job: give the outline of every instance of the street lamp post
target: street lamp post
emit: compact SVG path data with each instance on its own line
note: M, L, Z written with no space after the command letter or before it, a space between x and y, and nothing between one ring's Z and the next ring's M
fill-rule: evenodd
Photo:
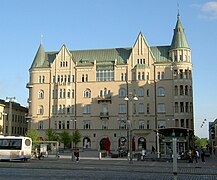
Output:
M8 118L9 116L8 121L8 134L9 136L12 135L12 130L11 132L12 126L12 103L14 99L15 101L15 97L6 97L6 100L9 100L9 113Z
M128 126L128 143L129 141L128 146L128 147L129 153L128 151L129 163L131 164L133 163L132 158L132 124L133 116L133 112L131 112L131 118L127 120ZM133 101L138 101L138 97L137 96L132 94L133 93L129 93L129 95L123 99L126 101L131 102L131 105ZM132 110L134 109L132 108L131 108Z

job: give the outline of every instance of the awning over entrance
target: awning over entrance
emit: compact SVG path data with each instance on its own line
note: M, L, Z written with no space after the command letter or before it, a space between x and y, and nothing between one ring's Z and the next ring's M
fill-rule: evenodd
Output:
M184 128L180 128L174 127L172 128L162 128L158 129L158 133L166 137L183 137L190 136L188 135L194 131L192 129Z

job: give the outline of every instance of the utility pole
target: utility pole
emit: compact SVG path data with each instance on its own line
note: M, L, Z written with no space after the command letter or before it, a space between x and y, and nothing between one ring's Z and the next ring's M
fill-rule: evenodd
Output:
M9 100L9 107L8 122L8 135L11 136L12 134L12 103L14 99L15 101L15 97L6 97L6 100Z

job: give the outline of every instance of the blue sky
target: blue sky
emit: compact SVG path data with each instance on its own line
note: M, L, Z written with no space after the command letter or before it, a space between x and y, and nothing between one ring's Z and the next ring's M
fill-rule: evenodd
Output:
M0 99L15 96L17 101L23 106L27 106L28 91L26 88L29 78L29 69L39 46L41 35L43 35L42 41L45 51L59 50L63 44L66 44L69 50L126 47L132 47L140 31L142 32L147 41L150 46L163 45L170 45L177 18L178 9L176 0L166 0L162 1L156 0L81 0L77 1L73 0L39 0L35 1L23 0L1 0L0 13L0 60L1 64L0 77ZM194 98L195 133L200 137L208 137L208 127L206 122L202 129L200 127L204 119L208 121L213 121L217 116L217 111L216 107L217 97L215 92L217 73L215 68L217 64L217 50L216 46L217 38L217 1L197 0L179 0L179 9L181 17L181 21L185 31L189 45L192 51Z

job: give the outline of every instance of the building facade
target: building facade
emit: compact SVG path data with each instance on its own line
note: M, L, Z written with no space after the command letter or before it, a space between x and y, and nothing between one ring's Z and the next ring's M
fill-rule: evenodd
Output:
M171 44L166 46L149 46L142 33L139 33L134 45L128 48L99 49L91 50L69 50L64 44L59 51L45 52L41 42L29 71L30 77L27 87L29 90L29 117L31 117L31 129L39 129L41 137L45 137L45 130L52 127L56 132L60 132L64 129L71 133L77 128L82 135L82 140L78 147L97 149L105 149L105 140L109 139L111 151L123 147L128 146L129 133L128 129L132 129L132 150L139 150L143 148L150 151L152 146L165 155L171 146L171 137L175 136L179 138L179 151L184 151L192 145L191 138L194 132L192 82L192 73L191 52L180 19L179 14L177 20Z
M18 103L14 102L6 102L4 100L0 100L0 134L3 135L22 136L24 136L28 129L28 124L26 121L26 117L28 113L28 108L22 106ZM11 105L9 104L11 103Z

